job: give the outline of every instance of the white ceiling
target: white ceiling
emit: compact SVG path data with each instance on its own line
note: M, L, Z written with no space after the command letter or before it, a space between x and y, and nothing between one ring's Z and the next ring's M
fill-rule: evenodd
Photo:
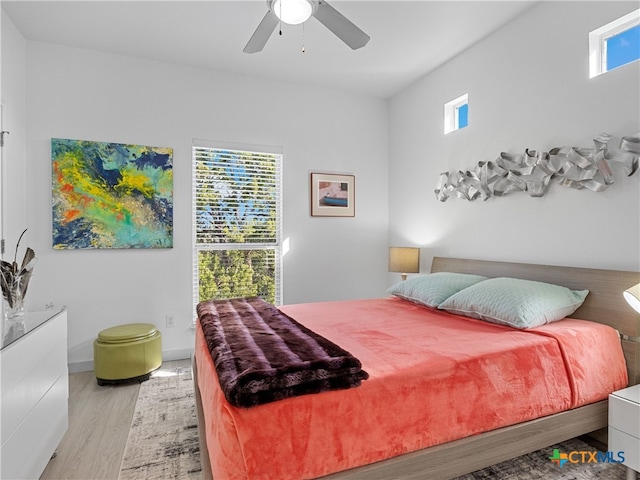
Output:
M358 92L382 98L389 98L531 7L535 1L469 1L329 0L330 4L369 35L372 39L364 48L352 51L313 17L304 26L304 44L306 52L302 54L303 26L282 25L283 36L276 30L261 53L243 54L243 48L267 10L266 0L196 1L174 0L111 1L1 0L2 7L27 40L46 42L210 69L235 72L256 76Z

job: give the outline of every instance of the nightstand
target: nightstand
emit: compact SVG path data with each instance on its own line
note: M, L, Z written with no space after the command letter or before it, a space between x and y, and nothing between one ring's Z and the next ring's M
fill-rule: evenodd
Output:
M611 393L609 397L608 442L608 448L615 455L619 452L624 452L624 464L627 468L627 480L637 480L636 472L640 471L640 384Z

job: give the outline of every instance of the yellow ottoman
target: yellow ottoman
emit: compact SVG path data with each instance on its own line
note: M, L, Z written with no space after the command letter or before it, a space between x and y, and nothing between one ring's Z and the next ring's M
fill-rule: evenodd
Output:
M111 327L100 332L94 342L94 366L97 383L101 385L119 383L126 381L137 380L141 382L149 379L151 372L160 367L162 362L161 334L154 325L147 323L133 323Z

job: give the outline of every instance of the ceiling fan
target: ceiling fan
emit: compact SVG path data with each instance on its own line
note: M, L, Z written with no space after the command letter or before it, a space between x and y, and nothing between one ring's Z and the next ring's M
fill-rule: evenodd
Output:
M370 37L354 24L335 9L323 0L267 0L268 11L243 50L246 53L256 53L261 51L280 21L292 25L301 24L313 16L351 48L355 50L366 45Z

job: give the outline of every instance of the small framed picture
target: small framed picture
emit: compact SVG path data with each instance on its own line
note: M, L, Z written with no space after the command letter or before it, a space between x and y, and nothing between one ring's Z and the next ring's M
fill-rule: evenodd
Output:
M351 175L325 174L319 173L311 173L311 216L334 216L355 217L355 176Z

